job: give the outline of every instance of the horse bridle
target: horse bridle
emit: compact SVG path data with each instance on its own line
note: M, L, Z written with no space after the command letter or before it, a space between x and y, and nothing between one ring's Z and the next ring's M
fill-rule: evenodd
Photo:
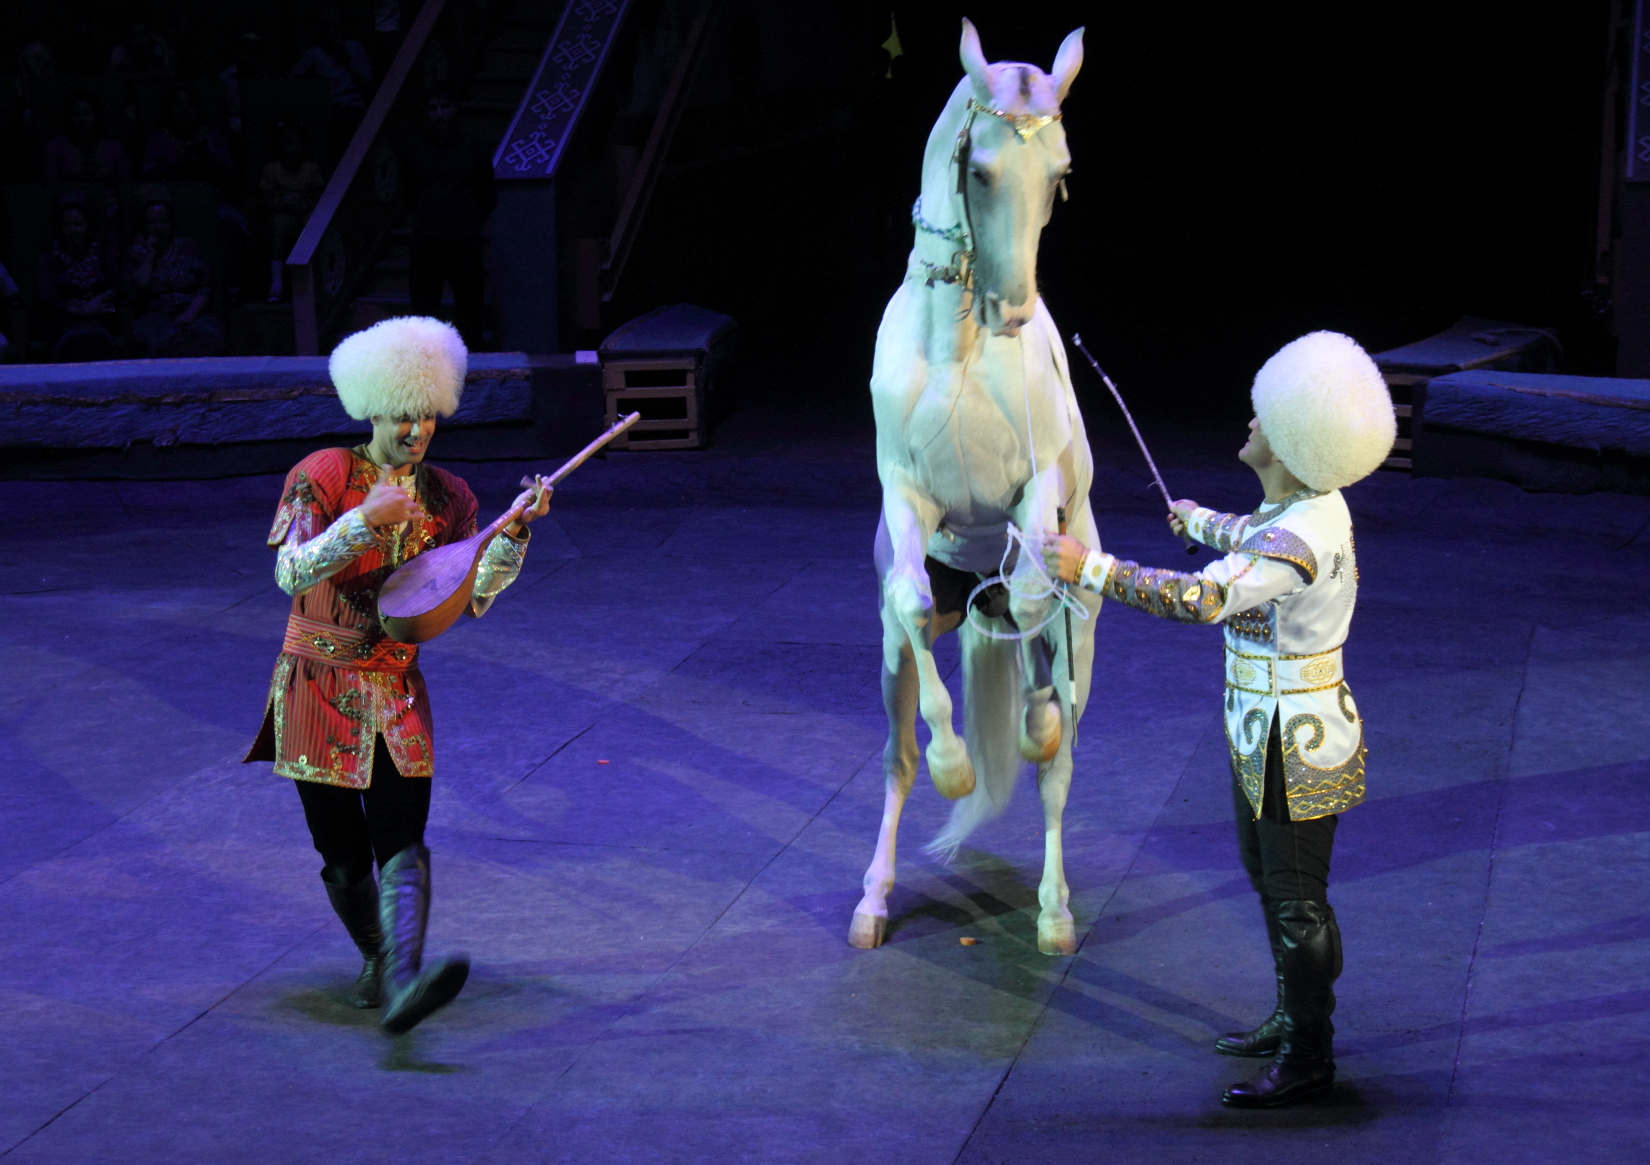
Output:
M962 206L961 224L947 228L936 227L922 216L920 194L913 207L912 218L914 228L956 244L961 248L953 253L951 264L943 266L918 258L917 262L928 272L925 282L930 287L937 282L957 285L971 294L974 288L974 266L976 254L969 202L967 177L972 148L972 126L977 115L982 113L999 118L1013 127L1022 142L1027 142L1050 123L1064 119L1061 111L1050 115L1011 114L984 104L971 95L968 100L968 114L956 138L951 161L956 173L956 190ZM1067 197L1063 177L1060 183L1062 201Z

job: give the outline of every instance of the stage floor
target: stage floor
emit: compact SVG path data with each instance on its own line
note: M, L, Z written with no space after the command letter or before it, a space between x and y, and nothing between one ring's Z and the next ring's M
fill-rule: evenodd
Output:
M1218 1093L1254 1066L1211 1053L1214 1034L1258 1021L1270 1008L1271 976L1257 906L1236 861L1219 703L1219 636L1107 605L1067 819L1068 876L1082 947L1073 959L1038 955L1033 938L1041 820L1032 786L948 868L921 855L946 810L923 774L906 816L890 944L864 953L844 942L881 809L878 621L869 551L878 505L869 438L752 437L762 426L736 420L711 452L613 457L579 472L535 531L524 577L483 621L465 623L424 652L438 725L432 946L469 949L476 968L460 1001L398 1041L340 1000L359 962L327 905L293 789L263 766L237 764L255 729L286 611L264 542L280 478L200 483L0 483L0 1157L26 1163L968 1162L1621 1162L1650 1157L1650 876L1650 498L1531 496L1497 483L1379 477L1352 490L1363 588L1346 667L1370 730L1369 802L1342 822L1333 895L1345 934L1334 1100L1270 1114L1222 1110ZM1094 494L1108 548L1163 565L1184 563L1132 458L1113 442ZM1176 491L1227 509L1253 505L1253 480L1232 460L1201 470L1184 450L1166 458ZM523 466L455 465L495 510Z

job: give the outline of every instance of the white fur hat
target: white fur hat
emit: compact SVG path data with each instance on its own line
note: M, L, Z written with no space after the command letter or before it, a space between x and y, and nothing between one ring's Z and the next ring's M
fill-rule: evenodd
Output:
M435 318L411 316L387 319L342 340L329 359L329 373L345 411L354 419L447 416L456 412L467 372L467 350L457 330Z
M1338 333L1320 330L1292 341L1273 355L1257 373L1251 392L1252 405L1272 450L1298 479L1311 488L1325 491L1347 487L1372 473L1387 458L1396 436L1396 420L1389 391L1373 360L1352 338Z

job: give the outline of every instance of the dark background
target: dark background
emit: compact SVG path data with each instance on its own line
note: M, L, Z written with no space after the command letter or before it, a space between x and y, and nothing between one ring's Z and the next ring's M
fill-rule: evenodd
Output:
M695 89L702 116L685 123L618 304L619 313L686 298L737 316L749 385L796 400L864 399L877 318L902 275L925 135L962 72L956 56L961 16L975 20L989 60L1025 59L1047 69L1063 35L1085 24L1085 64L1063 109L1076 173L1044 236L1039 269L1044 296L1064 333L1079 331L1142 410L1242 412L1252 371L1283 342L1314 328L1345 330L1373 352L1427 336L1467 313L1556 328L1566 348L1562 371L1610 374L1614 343L1580 295L1590 281L1609 4L1604 0L1562 3L1454 2L1425 9L1373 4L1179 5L971 2L892 5L905 55L892 63L876 46L889 36L885 5L833 4L831 37L790 28L809 6L728 6L719 35L724 57L709 62ZM818 92L804 111L778 75L824 68L844 75L831 126L785 138L785 129L820 116Z
M1076 173L1044 236L1041 288L1063 332L1081 331L1140 409L1241 411L1251 373L1279 345L1312 328L1342 329L1376 351L1430 335L1467 313L1556 329L1565 349L1561 371L1612 374L1615 348L1608 317L1589 312L1610 0L1458 0L1426 6L1325 2L1209 5L983 0L726 0L632 260L597 332L562 336L562 348L591 347L605 330L661 304L687 300L730 313L740 322L744 393L799 403L848 401L863 417L876 320L903 273L925 136L961 73L956 51L963 14L976 21L989 60L1022 59L1046 68L1067 31L1086 24L1086 61L1064 108ZM256 27L284 62L308 41L305 0L151 0L142 7L178 51L184 75L215 76L238 33ZM115 0L15 0L0 6L0 43L9 73L26 36L47 35L67 72L100 73L127 6ZM647 115L631 125L611 112L587 117L582 170L559 177L563 207L580 207L577 232L605 235L624 190L611 176L614 144L645 135ZM634 0L637 28L663 6L685 27L698 0ZM638 73L613 68L607 106L624 107ZM368 0L339 0L349 26L371 37ZM903 54L891 62L881 48L896 20Z

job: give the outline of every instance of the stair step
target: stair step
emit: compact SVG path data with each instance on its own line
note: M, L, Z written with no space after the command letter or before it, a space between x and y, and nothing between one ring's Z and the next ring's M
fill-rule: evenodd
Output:
M510 71L524 78L531 73L542 57L544 45L525 43L520 45L489 44L484 51L483 62L489 72ZM505 56L507 60L498 60Z
M464 100L459 102L459 125L489 148L501 141L521 103L522 94L541 59L568 0L513 0L510 11L498 19L476 62L476 70L463 79ZM343 317L355 321L350 329L408 311L411 303L409 289L411 228L403 221L390 229L366 276L364 293L355 298ZM442 303L449 309L454 302L450 293L444 290ZM487 302L493 304L490 287ZM290 305L281 305L290 314Z
M463 124L467 132L480 141L490 150L495 148L502 140L510 124L510 116L506 114L497 114L483 117L464 119Z
M505 36L496 36L488 41L484 51L488 53L497 52L504 52L532 58L535 65L544 52L551 38L553 30L547 26L546 29Z
M525 78L519 78L489 82L472 80L466 99L466 103L484 102L489 104L508 102L513 110L520 103L522 92L525 86Z
M376 304L406 306L410 304L410 297L405 294L393 294L369 293L356 297L354 302L359 303L363 302ZM443 305L454 303L450 290L444 290L442 300ZM490 305L493 301L490 292L483 301Z

